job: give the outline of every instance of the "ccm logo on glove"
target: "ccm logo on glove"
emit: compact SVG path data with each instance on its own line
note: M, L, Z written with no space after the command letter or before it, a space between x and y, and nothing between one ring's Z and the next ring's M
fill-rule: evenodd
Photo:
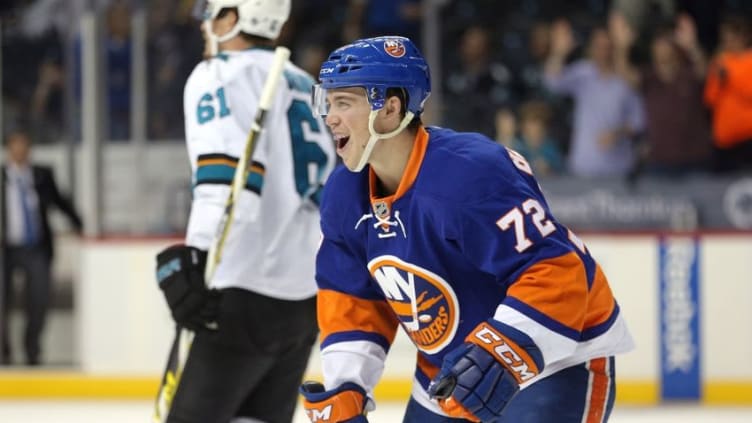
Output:
M522 383L538 375L539 370L533 359L526 351L521 348L515 348L516 345L505 337L493 327L489 324L484 322L479 325L474 332L466 338L466 342L471 342L480 346L493 355L499 362L504 363L518 383Z
M334 389L326 391L322 383L311 381L305 381L299 389L304 398L303 404L306 415L312 423L369 423L364 413L367 401L365 390L355 383L345 383Z

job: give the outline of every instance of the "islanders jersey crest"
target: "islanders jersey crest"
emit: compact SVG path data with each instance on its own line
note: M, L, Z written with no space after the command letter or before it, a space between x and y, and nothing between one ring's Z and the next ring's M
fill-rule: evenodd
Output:
M403 261L395 256L385 255L372 259L368 265L370 273L382 290L389 305L395 312L410 338L420 350L430 354L438 353L452 341L459 325L459 307L456 295L451 286L439 276L427 270Z

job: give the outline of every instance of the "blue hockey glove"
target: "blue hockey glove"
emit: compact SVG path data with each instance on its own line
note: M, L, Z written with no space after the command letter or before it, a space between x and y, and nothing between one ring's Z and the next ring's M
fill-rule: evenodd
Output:
M506 406L519 390L519 384L537 375L542 365L542 358L533 343L523 334L509 327L501 328L515 333L515 337L529 341L530 345L524 345L529 351L503 335L497 326L504 326L499 322L491 321L480 324L469 334L464 343L446 355L439 374L432 382L428 390L429 395L437 400L444 411L451 416L485 422L493 422L501 416Z
M326 391L323 385L318 382L308 381L301 384L300 391L304 398L304 411L312 423L368 423L365 410L367 399L365 389L354 383L344 383L335 389Z
M220 292L206 287L203 274L207 256L206 252L193 247L182 245L173 245L160 252L156 257L157 265L156 274L159 286L163 293L176 323L193 331L211 329L216 329L216 320L218 316Z

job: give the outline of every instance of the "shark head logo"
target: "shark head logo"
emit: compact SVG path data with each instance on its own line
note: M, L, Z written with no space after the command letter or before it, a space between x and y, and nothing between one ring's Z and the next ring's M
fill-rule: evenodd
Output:
M396 257L386 255L375 258L368 263L369 271L384 293L387 301L396 314L407 333L419 349L432 354L440 351L451 342L457 329L459 321L458 317L459 309L457 298L451 286L439 276L427 270L403 261Z

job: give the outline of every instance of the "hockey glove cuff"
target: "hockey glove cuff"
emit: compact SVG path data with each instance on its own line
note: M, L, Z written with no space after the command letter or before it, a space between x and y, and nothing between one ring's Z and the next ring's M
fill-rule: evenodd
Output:
M334 423L368 423L365 410L367 403L366 391L357 384L349 382L341 385L335 389L327 391L321 383L308 381L301 384L300 391L304 398L304 406L305 412L311 422Z
M519 390L519 384L524 382L537 375L543 366L542 356L532 340L523 333L500 322L491 319L477 326L468 336L463 344L445 356L439 375L433 380L428 390L430 396L437 399L443 410L452 417L458 417L476 421L493 421L499 418L509 402ZM502 334L502 329L507 335Z
M156 256L157 266L156 275L159 286L165 297L174 320L179 325L195 331L203 329L216 329L220 296L218 291L207 288L205 282L203 274L206 263L207 252L193 247L182 245L173 245L162 251Z

